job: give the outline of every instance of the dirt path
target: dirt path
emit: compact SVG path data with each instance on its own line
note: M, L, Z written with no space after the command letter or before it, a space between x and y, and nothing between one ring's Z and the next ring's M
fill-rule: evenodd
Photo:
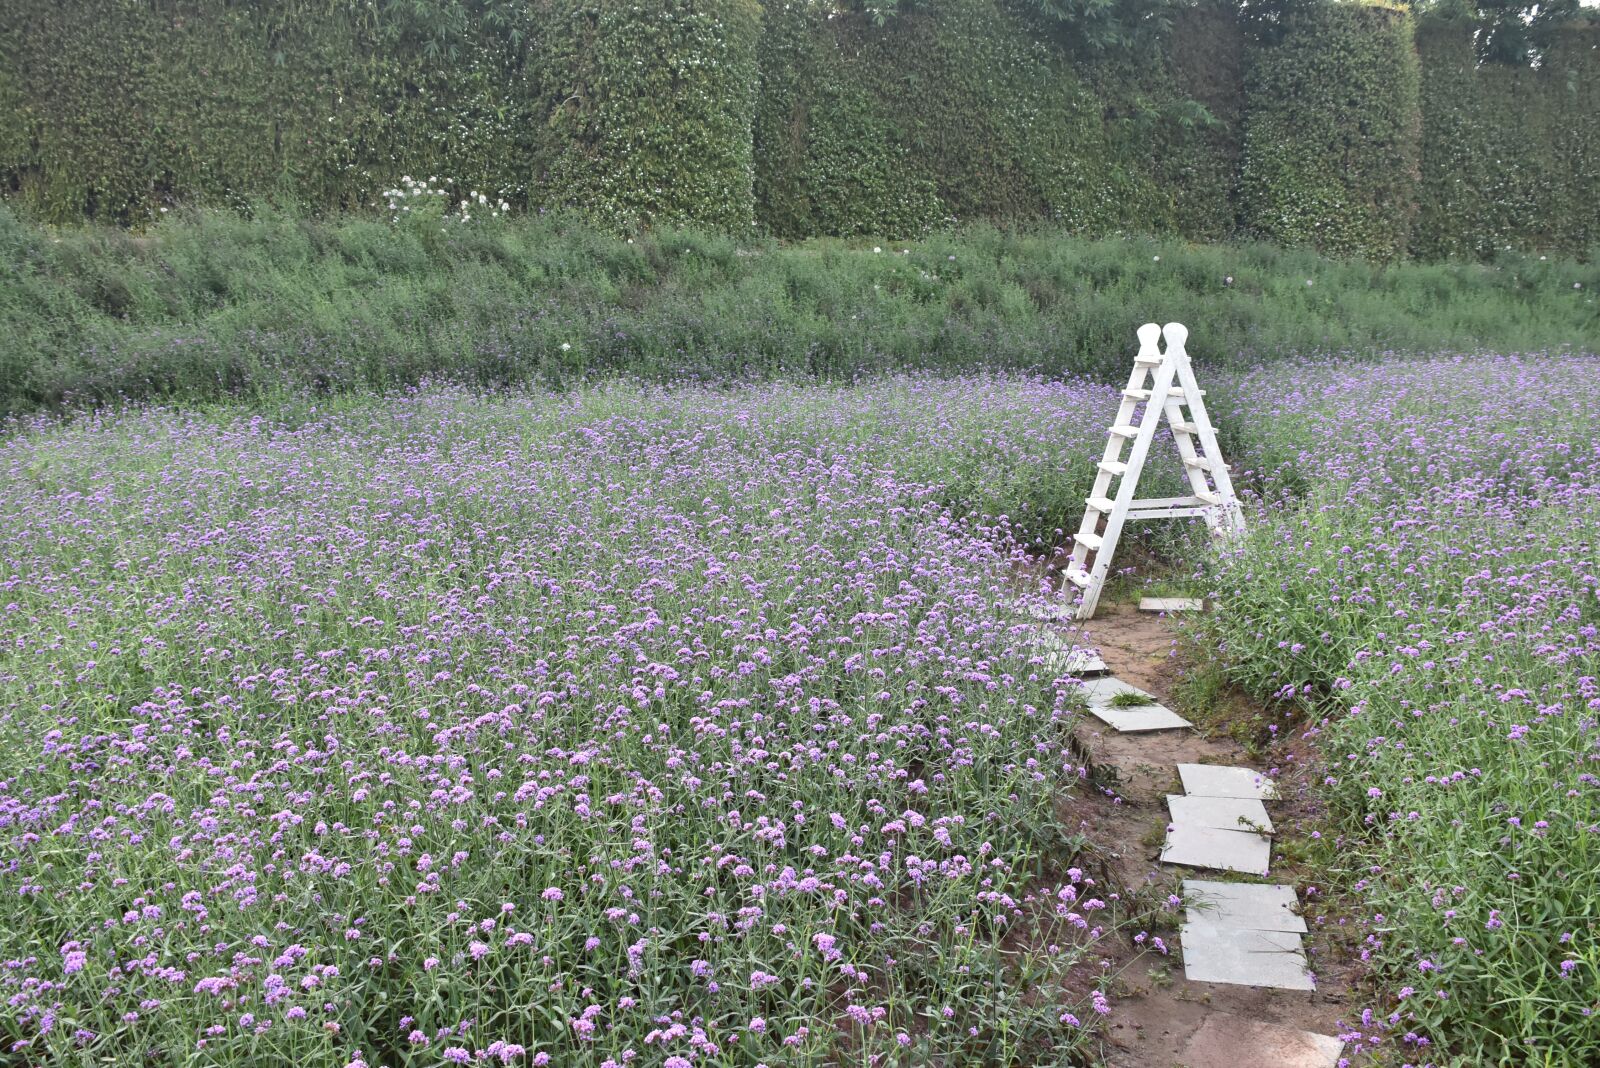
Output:
M1319 923L1318 901L1298 884L1303 913L1313 928L1305 943L1319 989L1312 993L1186 981L1177 946L1170 956L1140 950L1129 942L1104 1054L1107 1068L1279 1068L1296 1062L1269 1049L1272 1037L1256 1024L1278 1025L1335 1036L1347 989L1345 969L1328 966L1349 951L1333 949ZM1168 822L1165 795L1181 792L1175 766L1179 762L1247 766L1264 770L1237 741L1188 729L1122 735L1090 718L1079 735L1097 768L1115 771L1106 793L1087 792L1071 801L1066 812L1101 849L1113 876L1125 888L1177 894L1182 877L1227 878L1210 873L1160 865L1157 860ZM1148 691L1175 707L1174 686L1183 676L1171 625L1159 616L1139 612L1130 604L1104 605L1079 640L1097 646L1114 676ZM1289 774L1278 781L1287 801L1273 813L1282 837L1311 814ZM1293 866L1281 863L1275 847L1271 882L1299 883ZM1295 767L1297 754L1288 748L1272 754L1275 761ZM1166 932L1168 944L1177 943L1176 933Z

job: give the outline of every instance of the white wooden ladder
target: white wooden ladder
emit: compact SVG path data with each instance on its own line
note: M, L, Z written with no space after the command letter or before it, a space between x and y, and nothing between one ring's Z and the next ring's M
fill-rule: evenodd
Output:
M1066 579L1084 592L1077 610L1078 620L1092 619L1126 520L1203 516L1215 539L1228 540L1244 533L1244 520L1203 401L1204 393L1197 385L1185 347L1188 329L1177 322L1161 327L1151 322L1137 329L1140 347L1104 452L1080 528L1076 533ZM1163 416L1170 426L1192 493L1187 497L1135 500L1139 477ZM1132 442L1126 460L1122 455L1124 444ZM1116 479L1121 481L1113 497L1111 487ZM1164 353L1157 345L1164 336L1166 344Z

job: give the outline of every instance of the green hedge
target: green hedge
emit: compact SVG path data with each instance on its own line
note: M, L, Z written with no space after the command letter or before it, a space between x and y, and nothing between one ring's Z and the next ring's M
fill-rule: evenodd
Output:
M356 0L250 4L211 0L75 0L14 0L0 8L0 69L25 98L25 107L0 112L0 143L7 152L0 169L23 199L56 221L92 217L137 222L172 198L226 204L266 195L282 195L327 208L371 203L405 172L450 176L471 187L526 196L534 144L543 125L530 75L531 20L511 5L492 5L505 13L493 26L485 18L489 4L379 7Z
M544 188L534 191L537 202L572 204L618 228L630 232L655 224L692 224L746 232L753 226L752 129L757 77L755 48L762 12L755 0L558 0L539 55L554 79L549 129L555 136L555 157Z
M825 5L766 0L767 22L761 45L762 88L755 136L758 213L777 236L874 234L897 238L949 221L1047 219L1077 231L1153 230L1202 236L1231 230L1231 209L1227 202L1228 146L1209 138L1204 114L1157 54L1114 61L1074 62L1028 8L998 0L928 0L879 26L865 13L838 12ZM1230 15L1190 14L1193 23Z
M1411 249L1423 257L1484 256L1511 246L1582 255L1600 242L1600 27L1576 26L1562 32L1538 69L1477 63L1469 27L1435 24L1421 27L1417 43L1422 56L1423 144L1419 219Z
M433 0L405 5L345 0L240 3L218 0L13 0L0 7L0 105L0 148L0 180L49 219L68 221L89 217L138 223L172 200L238 204L270 194L329 209L371 204L404 174L442 177L528 205L555 206L580 201L601 221L619 230L655 220L749 227L752 215L750 145L759 9L754 0L657 0L651 4L596 0L528 4L515 0Z
M107 220L141 227L173 203L244 207L266 198L326 211L371 205L404 174L436 176L534 208L576 207L613 232L683 224L783 236L910 236L954 222L1040 220L1080 233L1149 232L1211 241L1241 231L1348 255L1484 256L1501 247L1586 254L1600 239L1600 29L1568 28L1537 69L1475 64L1463 29L1431 23L1417 36L1408 14L1351 0L1297 0L1247 33L1233 0L1207 0L1178 12L1166 47L1088 60L1066 24L1041 17L1039 0L907 0L880 26L859 3L807 0L13 0L0 6L0 189L47 221Z
M1334 254L1358 254L1385 261L1406 253L1417 206L1421 119L1419 92L1420 74L1410 15L1401 10L1355 3L1318 3L1289 9L1269 31L1271 37L1253 52L1247 77L1244 160L1240 181L1241 222L1258 235L1286 243L1307 244Z

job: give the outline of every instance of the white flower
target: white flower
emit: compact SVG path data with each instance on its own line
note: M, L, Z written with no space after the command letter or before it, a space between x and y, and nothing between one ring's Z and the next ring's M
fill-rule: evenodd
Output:
M1309 279L1306 281L1306 285L1309 287L1313 285L1313 281Z
M1225 276L1225 285L1231 285L1233 282L1233 276Z
M1159 262L1160 260L1160 255L1156 255L1152 257L1154 262Z
M562 352L570 351L571 347L570 343L562 343L561 348Z
M875 253L881 253L882 251L881 247L874 246L873 251Z

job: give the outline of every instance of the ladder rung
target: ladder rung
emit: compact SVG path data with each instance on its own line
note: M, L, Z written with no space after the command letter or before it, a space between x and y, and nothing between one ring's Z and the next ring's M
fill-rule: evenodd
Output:
M1109 513L1114 507L1114 501L1106 497L1090 497L1085 499L1089 507L1102 513Z
M1138 435L1140 428L1130 424L1118 424L1111 427L1109 432L1113 435L1131 439Z
M1163 357L1157 355L1155 356L1136 356L1134 361L1136 366L1141 366L1150 367L1159 366L1162 361Z
M1122 390L1122 396L1139 401L1144 401L1149 399L1151 395L1151 390L1130 388Z
M1080 588L1086 588L1092 582L1092 577L1087 570L1075 568L1069 568L1064 573L1066 579L1074 585Z
M1119 476L1125 474L1127 467L1127 463L1120 461L1101 461L1096 464L1099 469L1112 475Z
M1193 495L1199 500L1209 505L1217 506L1222 503L1221 497L1217 494L1205 491L1198 491Z
M1213 468L1210 461L1202 457L1190 457L1183 460L1184 465L1190 468L1205 471L1209 471Z
M1076 543L1091 551L1096 551L1102 546L1102 539L1100 535L1089 533L1079 533L1075 535Z
M1197 432L1197 426L1193 423L1186 420L1184 421L1178 421L1171 424L1174 431L1184 433L1192 434Z

